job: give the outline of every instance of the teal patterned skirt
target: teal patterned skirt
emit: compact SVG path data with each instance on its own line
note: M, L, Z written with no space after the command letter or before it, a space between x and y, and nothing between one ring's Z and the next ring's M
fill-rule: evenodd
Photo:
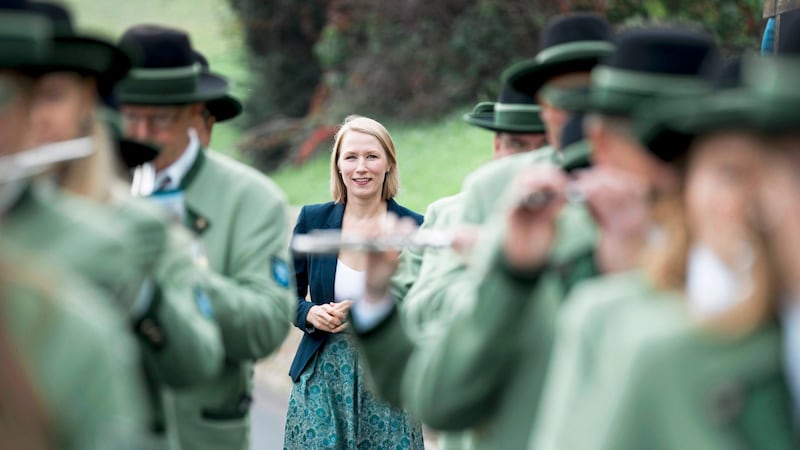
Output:
M420 423L401 409L394 408L379 400L366 388L364 376L352 338L348 333L332 334L292 388L285 430L284 450L308 450L327 449L422 450L424 446Z

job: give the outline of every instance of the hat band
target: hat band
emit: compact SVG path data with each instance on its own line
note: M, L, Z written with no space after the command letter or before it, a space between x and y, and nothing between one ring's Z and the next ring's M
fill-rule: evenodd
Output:
M198 88L201 69L199 63L189 66L153 69L149 68L135 68L130 71L120 90L123 97L127 96L193 94Z
M577 41L556 45L542 50L535 56L535 61L539 63L543 63L557 55L574 52L591 53L604 53L613 51L614 47L613 43L601 40L599 41Z
M688 75L673 75L649 73L619 69L606 66L598 66L592 72L592 91L601 91L606 89L631 94L652 94L661 93L677 95L701 93L708 90L708 84L702 79L696 76Z
M540 116L540 108L538 105L524 104L511 104L495 103L495 125L499 127L514 126L533 126L542 123Z

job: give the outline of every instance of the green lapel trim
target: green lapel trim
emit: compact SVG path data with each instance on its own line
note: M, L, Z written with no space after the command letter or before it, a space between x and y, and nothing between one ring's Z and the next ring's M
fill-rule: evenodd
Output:
M185 190L190 186L203 166L206 160L206 156L205 153L206 149L200 146L197 157L192 165L189 170L183 178L180 185L180 189Z
M206 216L193 207L187 201L186 206L186 214L185 225L195 233L200 236L207 231L211 226L211 220ZM183 178L180 185L180 189L186 191L190 188L200 172L206 163L207 157L205 153L207 150L200 146L197 157L189 170Z

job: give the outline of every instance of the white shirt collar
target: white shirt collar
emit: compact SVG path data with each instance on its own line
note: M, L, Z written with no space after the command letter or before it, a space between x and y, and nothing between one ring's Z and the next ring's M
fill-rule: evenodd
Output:
M196 131L192 128L188 129L189 143L181 156L171 165L156 174L156 178L155 185L158 190L163 191L176 190L180 187L182 179L184 178L191 168L199 154L200 148L199 140Z
M688 257L686 290L689 303L689 308L693 316L702 319L716 316L726 312L742 301L746 294L748 286L740 281L735 272L730 268L706 245L700 244L692 247Z

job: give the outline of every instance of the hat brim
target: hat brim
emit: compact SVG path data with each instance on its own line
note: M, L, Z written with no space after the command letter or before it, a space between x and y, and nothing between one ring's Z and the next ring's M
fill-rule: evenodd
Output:
M217 122L223 122L234 118L240 115L243 109L241 102L237 99L229 94L227 94L222 97L206 101L206 107Z
M206 102L224 97L228 93L229 85L228 81L220 76L209 73L201 72L199 78L197 85L194 91L189 93L175 93L165 92L157 94L153 93L138 93L132 90L124 89L118 89L118 99L121 104L142 105L151 105L155 106L164 105L178 105L202 102Z
M577 170L589 168L592 166L592 154L590 144L588 140L581 140L565 147L561 150L562 158L562 167L566 172L571 173Z
M518 125L510 125L500 126L495 123L494 118L494 113L479 113L481 114L468 113L463 116L464 121L472 125L495 132L523 134L540 134L545 133L545 126L542 124L536 124L528 126Z
M131 67L131 60L127 54L113 44L95 38L79 36L59 37L53 39L48 55L42 63L31 69L36 74L41 75L52 72L67 71L87 74L97 79L99 87L109 89L116 83L125 77Z
M612 116L629 116L633 114L635 109L638 104L650 96L644 95L638 95L630 93L603 92L601 96L598 92L591 90L587 95L565 98L559 107L563 109L580 113L595 113Z
M598 42L587 42L584 46L574 44L562 51L554 51L545 61L536 58L519 62L505 70L502 77L516 91L534 97L545 84L553 78L563 75L576 72L590 72L602 59L613 51L612 43L599 44Z
M767 132L770 126L764 119L763 105L756 99L742 90L732 90L696 98L667 101L662 101L654 105L646 104L641 108L654 108L653 112L641 114L635 125L635 133L651 153L663 161L670 162L677 160L687 152L696 138L713 131L729 130L750 131L756 133Z

